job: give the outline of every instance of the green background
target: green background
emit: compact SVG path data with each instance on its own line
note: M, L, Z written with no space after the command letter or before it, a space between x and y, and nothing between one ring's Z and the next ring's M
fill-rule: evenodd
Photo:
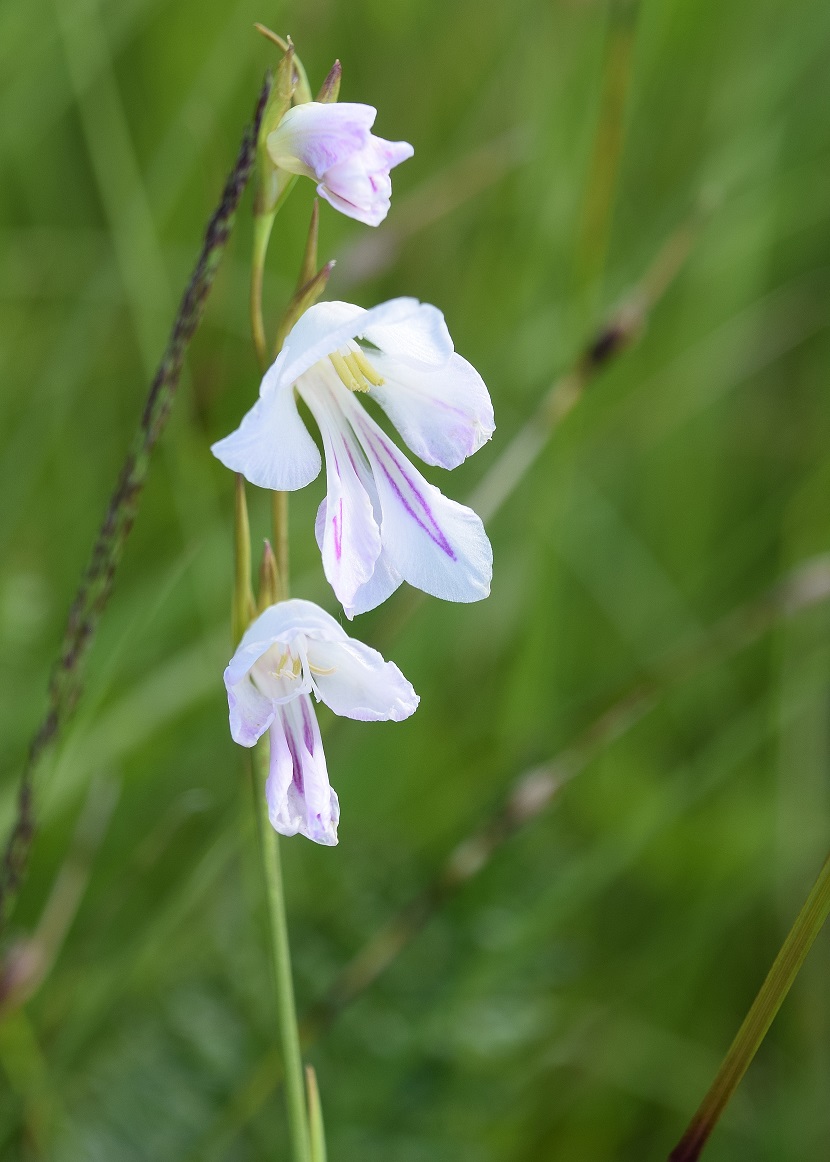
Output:
M377 132L414 143L415 157L395 171L393 211L377 232L322 208L321 257L339 259L329 294L365 304L413 294L443 309L458 349L483 372L499 423L493 442L452 475L426 471L448 494L463 500L674 233L697 215L690 259L651 315L641 340L598 377L490 525L496 561L492 598L463 608L426 600L406 621L407 593L358 621L354 632L395 659L423 697L417 715L402 725L322 721L342 814L339 848L284 844L299 1007L308 1012L364 943L436 878L450 852L492 816L519 775L560 755L608 706L646 681L662 687L647 715L602 747L541 815L503 844L475 877L436 906L422 931L314 1045L333 1162L665 1159L706 1088L828 848L829 620L823 605L776 623L746 650L717 650L688 677L671 660L801 562L829 548L830 8L819 0L643 0L642 4L594 0L314 0L280 7L243 0L6 0L0 7L2 181L0 259L0 818L5 832L26 743L37 723L69 603L133 429L175 306L273 52L251 29L257 19L293 36L315 86L338 55L345 66L341 97L378 106ZM250 197L246 198L91 659L87 697L37 796L40 826L30 875L5 946L33 932L68 853L84 891L63 947L35 997L0 1024L0 1150L3 1158L95 1162L286 1158L282 1099L272 1091L274 1018L250 794L227 725L221 671L229 655L232 479L207 450L250 406L258 381L247 328ZM711 1162L825 1160L830 1149L829 943L822 937L708 1152ZM314 188L303 180L277 222L265 295L272 325L295 279ZM322 479L291 500L293 591L335 610L312 536ZM254 536L266 535L265 498L250 496ZM98 839L72 848L82 810Z

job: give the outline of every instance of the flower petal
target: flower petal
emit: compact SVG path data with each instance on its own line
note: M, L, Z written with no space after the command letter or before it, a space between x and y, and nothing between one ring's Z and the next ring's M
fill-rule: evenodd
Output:
M289 109L275 130L269 134L266 143L269 155L276 166L290 172L321 179L327 170L344 162L353 155L360 152L369 140L371 127L378 113L373 107L358 103L339 102L333 103L307 102Z
M379 353L371 361L383 380L383 385L371 387L370 394L381 406L413 452L426 462L449 469L455 468L489 440L495 428L492 405L485 383L473 366L456 353L440 368L414 367L407 361Z
M418 706L419 699L412 686L394 663L385 661L379 652L352 638L344 642L309 642L308 659L318 695L336 714L363 721L393 720L399 721L410 716Z
M270 769L265 789L270 821L275 830L287 836L299 833L320 844L331 846L337 844L337 826L339 818L339 805L336 793L330 787L319 728L310 697L303 695L281 706L270 730Z
M317 191L336 208L346 215L376 227L387 216L391 203L392 184L389 170L415 153L412 146L405 142L391 142L371 135L363 148L328 169Z
M492 550L480 519L472 510L445 497L421 475L358 404L354 402L351 420L372 468L382 510L381 539L391 565L411 584L441 599L465 602L481 600L489 594L492 571Z
M228 688L235 688L250 671L256 661L263 656L278 640L289 644L298 637L312 636L319 639L338 641L347 639L348 635L336 620L313 602L301 599L289 599L270 606L252 623L243 636L225 672L225 681Z
M401 297L386 302L368 310L342 301L328 301L315 304L305 311L287 337L281 353L264 378L261 389L263 395L280 387L293 386L302 374L315 364L357 337L377 328L386 328L416 316L422 306L415 298Z
M289 333L280 354L263 379L261 389L263 396L282 387L293 386L301 375L318 362L356 338L363 335L389 354L433 364L445 364L454 350L440 311L411 297L398 297L368 309L341 301L328 301L315 304L305 311Z
M229 683L230 665L224 674L229 706L229 715L231 736L235 742L246 747L252 747L270 726L274 718L275 709L271 701L262 695L247 673L235 684Z
M441 310L433 306L413 300L406 300L412 305L410 310L383 311L384 307L389 307L402 300L393 300L367 312L361 333L372 343L388 355L410 361L416 365L441 366L449 360L455 349Z
M349 620L378 606L390 597L402 584L403 579L391 564L387 553L383 549L376 562L372 577L356 592L352 601L348 606L344 605L344 611Z
M351 604L356 593L372 576L381 548L380 531L375 517L371 494L374 490L365 456L328 383L333 380L339 385L336 373L329 363L320 363L299 380L298 388L317 421L324 443L327 478L327 494L325 500L325 514L321 525L318 517L317 530L326 577L344 608Z
M344 612L349 620L380 605L402 585L403 579L390 565L387 555L382 549L376 561L370 578L357 589L350 603L341 601ZM315 534L318 545L322 553L324 541L325 525L328 507L325 497L318 509L315 525ZM375 522L379 525L380 519L380 506L371 473L368 473L364 485L372 499Z
M238 429L212 446L211 451L225 466L244 475L247 480L260 487L280 491L291 491L304 487L318 476L321 466L320 453L299 415L291 386L285 385L262 395L243 419Z
M325 183L320 182L316 188L317 194L325 200L335 209L346 216L370 226L376 227L382 223L387 216L391 206L391 182L388 195L384 198L379 198L375 195L368 204L360 204L350 201L332 189ZM354 196L355 190L348 191ZM345 183L341 180L340 184L341 188Z

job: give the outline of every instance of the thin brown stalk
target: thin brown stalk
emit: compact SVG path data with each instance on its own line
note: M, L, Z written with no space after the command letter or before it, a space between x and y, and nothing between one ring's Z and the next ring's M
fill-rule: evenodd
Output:
M34 784L43 759L59 737L82 695L85 663L102 615L111 594L115 575L138 510L141 493L149 471L151 453L166 424L183 369L186 353L199 324L234 222L236 210L253 168L259 124L271 86L267 79L260 94L252 124L245 130L235 164L208 227L196 266L183 295L162 359L152 382L135 435L123 465L85 571L71 607L60 651L50 679L46 712L31 742L20 783L16 818L7 841L0 868L0 929L8 918L26 869L35 829Z

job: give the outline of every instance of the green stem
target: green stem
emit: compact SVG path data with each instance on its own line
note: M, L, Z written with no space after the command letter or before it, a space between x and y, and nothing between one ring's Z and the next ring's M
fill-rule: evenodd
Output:
M254 750L255 793L261 852L267 895L272 955L283 1066L292 1162L310 1162L310 1142L305 1100L304 1078L292 978L291 964L278 837L269 820L265 789L269 757L267 741L263 738Z
M256 353L261 372L265 372L269 364L267 339L265 331L262 306L262 301L265 261L276 211L255 215L253 221L253 242L250 299L251 330Z
M254 212L253 227L253 242L250 299L250 314L252 337L260 369L263 374L270 364L269 346L265 329L262 302L265 262L273 225L277 213L293 188L296 178L291 177L277 195L272 210ZM286 600L289 594L288 570L289 566L288 543L288 498L285 492L274 492L272 504L272 524L273 546L277 564L279 584L278 600Z
M669 1162L696 1162L721 1115L747 1070L791 987L808 953L830 912L830 856L828 856L815 883L776 958L720 1068L719 1072L682 1138L669 1157Z
M289 568L288 502L288 494L284 492L272 492L272 523L273 547L276 560L279 586L277 600L287 600L290 595Z

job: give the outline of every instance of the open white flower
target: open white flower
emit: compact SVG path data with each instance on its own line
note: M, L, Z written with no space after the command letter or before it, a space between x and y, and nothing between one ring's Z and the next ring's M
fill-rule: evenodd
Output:
M493 410L485 384L473 367L456 353L440 310L410 298L399 298L368 310L339 301L313 305L290 331L280 355L262 380L259 399L235 432L212 446L213 453L227 466L261 488L295 491L311 482L320 473L321 457L298 412L294 388L305 401L320 428L325 453L328 490L317 517L317 536L327 577L349 618L381 604L404 581L439 598L461 602L477 601L489 595L493 554L480 518L472 510L448 499L422 476L363 407L357 395L366 392L381 406L413 452L429 464L455 468L489 439L494 429Z
M406 142L389 142L369 132L378 113L372 106L355 103L324 103L311 101L298 105L288 110L275 130L268 135L266 144L270 158L277 167L291 173L310 177L318 182L317 192L333 206L348 216L373 226L379 225L387 215L391 202L391 169L414 154L413 146Z
M287 836L299 833L320 844L336 845L339 804L335 791L330 787L318 724L311 697L312 693L339 715L363 721L404 720L416 710L420 698L395 664L387 661L375 650L349 637L334 619L311 601L291 599L269 607L249 627L224 673L233 740L249 748L269 729L270 769L266 785L269 818L276 831Z

